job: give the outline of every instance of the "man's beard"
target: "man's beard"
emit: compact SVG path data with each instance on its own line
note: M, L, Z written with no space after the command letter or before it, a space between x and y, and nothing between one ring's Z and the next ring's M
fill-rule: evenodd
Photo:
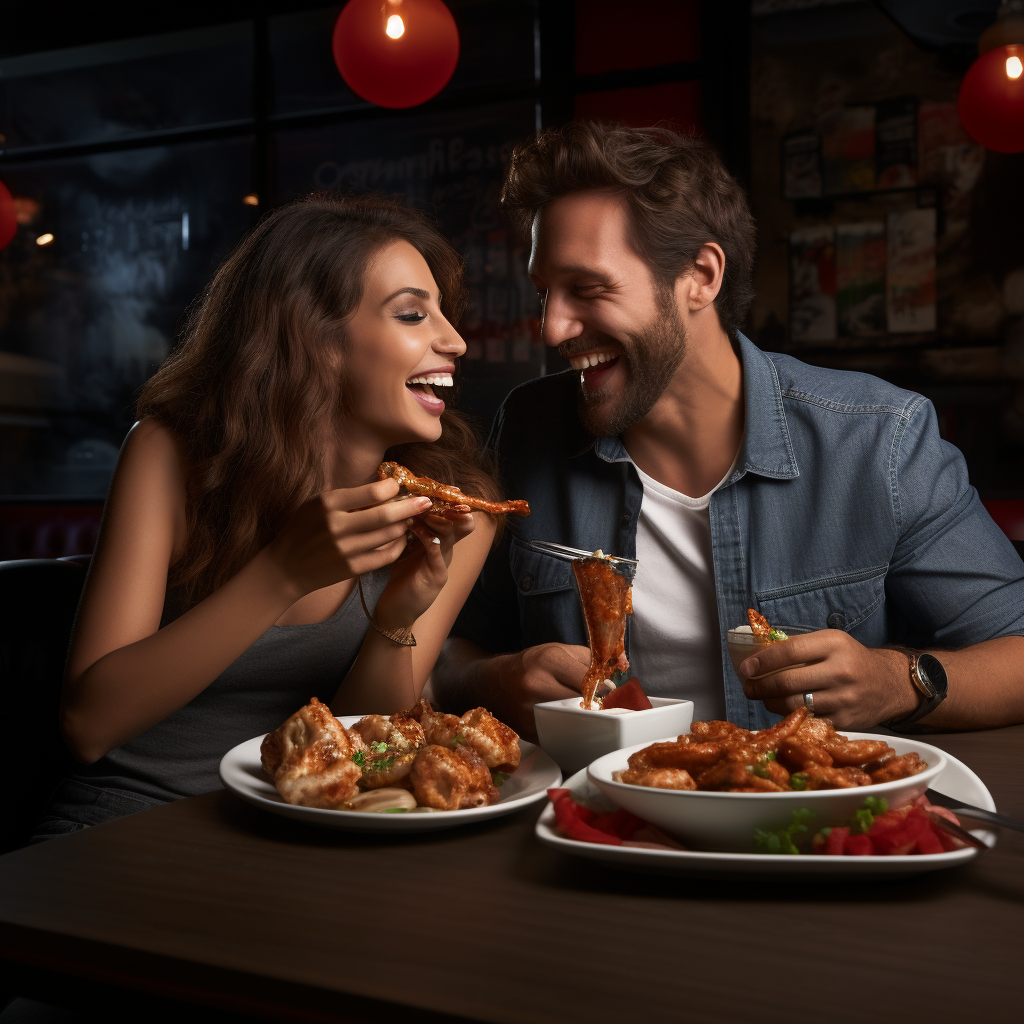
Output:
M652 322L636 333L627 334L628 342L620 342L626 378L621 400L611 405L611 397L605 388L591 393L581 381L578 396L578 411L581 422L587 431L595 436L617 436L641 421L651 410L664 392L683 359L686 346L686 329L673 302L667 301L660 305L659 313Z

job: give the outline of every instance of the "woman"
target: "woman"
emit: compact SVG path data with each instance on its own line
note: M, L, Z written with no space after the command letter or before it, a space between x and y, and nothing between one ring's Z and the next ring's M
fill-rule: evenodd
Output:
M494 484L481 468L474 433L433 391L450 385L464 343L452 325L461 299L461 262L451 246L419 216L384 198L342 199L320 195L283 207L265 218L218 270L179 348L145 386L116 470L69 653L61 713L61 732L84 768L57 790L36 838L59 835L168 800L216 789L218 760L232 745L276 726L315 695L338 713L394 712L417 701L450 628L482 565L498 524L486 515L423 516L429 498L396 499L398 483L377 480L376 468L387 457L424 474L496 497Z

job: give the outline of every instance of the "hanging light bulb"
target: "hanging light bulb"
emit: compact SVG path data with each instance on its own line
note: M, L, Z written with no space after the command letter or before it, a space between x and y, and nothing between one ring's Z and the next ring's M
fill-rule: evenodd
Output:
M979 38L979 57L967 72L961 84L958 105L961 122L973 139L985 147L996 152L1013 153L1024 151L1024 12L1024 0L1003 0L997 19Z
M425 102L442 91L454 72L459 54L459 35L453 16L441 0L349 0L338 17L333 31L332 48L336 65L348 86L362 98L380 106L396 109L411 107Z

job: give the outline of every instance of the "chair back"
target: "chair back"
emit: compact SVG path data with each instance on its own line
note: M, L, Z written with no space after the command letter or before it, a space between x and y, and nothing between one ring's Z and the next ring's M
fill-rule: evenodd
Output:
M65 659L77 608L88 569L79 559L27 559L0 562L0 699L5 710L4 753L13 769L0 822L0 853L25 844L56 785L75 765L59 734L58 715Z

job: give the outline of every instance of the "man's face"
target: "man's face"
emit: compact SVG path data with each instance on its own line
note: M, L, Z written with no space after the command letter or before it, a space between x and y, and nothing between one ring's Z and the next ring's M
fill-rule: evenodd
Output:
M583 425L595 436L618 435L644 418L661 396L682 360L685 348L685 328L673 294L658 287L650 269L628 243L629 213L624 199L598 192L578 192L551 201L534 218L530 275L543 300L542 336L545 343L556 348L581 374L579 410Z

